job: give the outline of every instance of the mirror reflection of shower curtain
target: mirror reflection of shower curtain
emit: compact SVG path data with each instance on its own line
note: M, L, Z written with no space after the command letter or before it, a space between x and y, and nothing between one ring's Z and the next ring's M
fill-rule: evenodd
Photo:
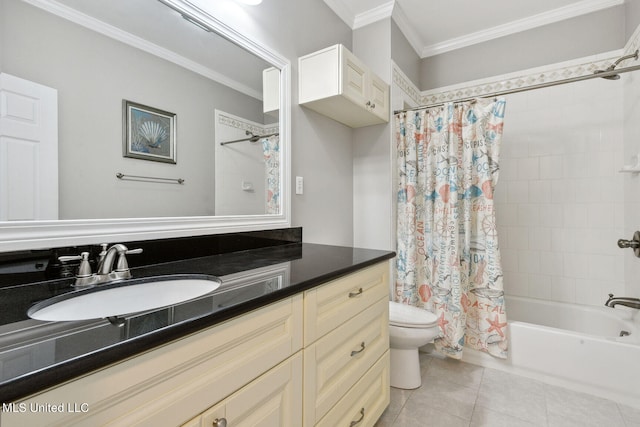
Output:
M280 187L279 183L280 179L279 156L279 135L275 135L270 137L262 139L262 144L265 163L266 181L266 214L279 214Z
M499 153L503 125L505 102L503 98L493 101L481 99L459 104L447 103L443 107L411 111L396 115L395 126L398 165L396 282L394 299L399 302L424 308L436 314L441 333L435 341L436 349L449 357L461 358L463 346L487 352L495 357L506 358L507 346L503 283L493 201L493 191L497 182Z

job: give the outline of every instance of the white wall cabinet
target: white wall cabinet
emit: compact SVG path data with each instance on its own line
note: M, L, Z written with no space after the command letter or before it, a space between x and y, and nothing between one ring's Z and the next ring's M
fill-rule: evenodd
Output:
M374 73L359 59L341 44L337 44L328 48L300 57L298 66L299 72L299 103L304 106L354 128L389 122L389 85Z
M16 408L26 407L26 411L4 412L0 414L0 426L7 427L30 425L37 426L148 426L167 425L189 427L220 426L237 427L292 427L322 425L373 426L389 402L388 279L388 263L384 262L240 316L205 330L17 402ZM64 404L64 411L30 411L31 404Z

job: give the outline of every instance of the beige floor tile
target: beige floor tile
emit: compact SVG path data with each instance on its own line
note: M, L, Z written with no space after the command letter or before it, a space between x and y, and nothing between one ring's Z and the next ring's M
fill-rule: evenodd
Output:
M449 358L441 358L431 357L431 361L423 377L424 381L428 380L435 377L467 387L478 389L482 379L484 368Z
M416 408L407 408L406 405L396 419L393 427L469 427L469 421L435 409L423 406Z
M420 408L427 408L434 411L446 413L470 421L477 396L477 390L474 388L467 387L451 382L439 377L427 377L423 382L422 387L414 391L411 397L404 406L403 411Z
M538 381L492 369L480 367L433 354L420 353L423 386L415 390L403 390L391 388L391 403L374 427L548 427L640 427L640 410L604 399L545 384Z
M547 421L546 412L546 405L544 393L544 385L537 381L491 369L485 369L476 404L485 408L491 410L542 426L546 425Z
M472 417L470 427L540 427L540 425L530 422L522 420L506 414L488 409L478 405L475 406Z
M640 425L640 409L632 407L626 405L618 404L620 411L625 422L627 426L634 425L632 426Z
M615 402L583 393L581 393L563 388L545 385L547 411L549 415L558 416L559 419L569 420L580 423L584 426L591 426L624 427L625 425L618 406Z

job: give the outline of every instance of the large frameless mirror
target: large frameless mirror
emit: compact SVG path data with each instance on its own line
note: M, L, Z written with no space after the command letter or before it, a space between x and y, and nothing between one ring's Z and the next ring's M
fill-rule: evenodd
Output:
M287 187L288 171L289 64L284 58L233 31L188 1L179 0L0 0L0 92L2 109L0 123L0 250L12 250L56 243L94 243L106 238L127 240L160 233L170 236L285 226L289 224Z

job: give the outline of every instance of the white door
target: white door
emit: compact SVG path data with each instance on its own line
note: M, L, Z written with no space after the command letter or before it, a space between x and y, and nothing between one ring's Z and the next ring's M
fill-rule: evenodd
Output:
M37 220L58 219L58 125L57 90L4 73L0 73L0 221Z

